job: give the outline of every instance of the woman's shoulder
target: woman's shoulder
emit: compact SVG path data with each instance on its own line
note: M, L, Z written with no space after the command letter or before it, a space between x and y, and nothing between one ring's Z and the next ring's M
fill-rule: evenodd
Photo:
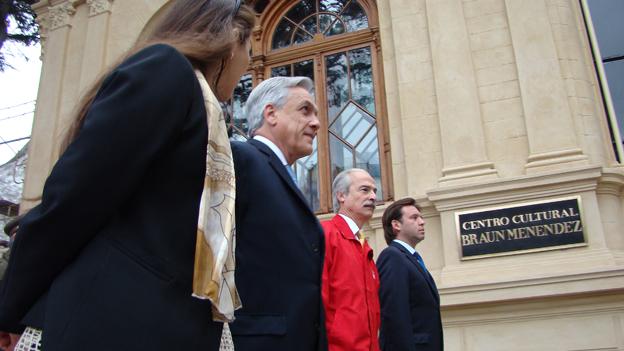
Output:
M182 73L193 74L193 67L190 62L185 56L172 46L165 44L154 44L141 49L127 58L118 66L117 70L135 70L140 73L156 74L159 76L175 76Z
M136 52L133 56L152 56L172 59L176 59L183 60L190 63L182 53L172 46L167 44L161 43L155 43L142 48Z
M143 82L150 91L154 91L158 93L171 93L177 95L191 93L190 89L199 90L199 85L196 78L193 67L188 59L174 47L164 44L155 44L143 48L127 57L122 63L115 67L104 82L103 87L115 82Z

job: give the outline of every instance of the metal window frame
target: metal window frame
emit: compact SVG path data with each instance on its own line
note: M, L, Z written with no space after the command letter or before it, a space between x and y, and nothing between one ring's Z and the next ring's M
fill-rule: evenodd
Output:
M617 159L620 164L624 163L624 149L620 131L608 83L607 76L604 69L604 65L602 61L602 56L599 49L596 35L589 7L587 0L580 0L581 6L583 12L590 44L594 54L593 57L601 87L605 107L607 111L607 117L610 124L612 135L615 140L615 151L617 154Z

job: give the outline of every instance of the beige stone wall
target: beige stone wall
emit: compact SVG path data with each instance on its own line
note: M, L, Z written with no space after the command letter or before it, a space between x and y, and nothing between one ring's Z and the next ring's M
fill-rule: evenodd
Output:
M441 291L447 350L624 350L624 257L623 204L624 168L615 162L579 0L378 0L379 18L395 198L413 196L423 205L428 238L418 246ZM25 185L25 207L31 206L57 156L57 145L79 96L100 72L131 46L166 0L45 0L36 5L42 25L44 42L43 67ZM461 260L455 220L456 212L506 205L554 199L566 196L581 196L588 245L581 247L466 261ZM380 221L383 205L365 230L377 253L385 246Z
M620 295L605 295L585 298L574 297L566 298L537 299L533 301L502 303L471 307L447 309L443 313L445 328L445 350L483 351L536 350L577 351L622 350L624 343L624 311Z
M441 290L447 350L618 350L624 348L621 318L624 305L624 233L622 225L622 166L615 163L579 1L569 0L420 0L406 1L380 0L379 5L382 42L396 197L413 196L425 206L427 238L419 247ZM454 214L461 211L552 199L572 195L581 195L587 239L586 247L466 261L461 260ZM580 296L589 296L606 291L611 292L611 307L602 309L600 299L587 298L579 309L567 307ZM380 224L377 218L370 224L377 237L374 243L383 247Z

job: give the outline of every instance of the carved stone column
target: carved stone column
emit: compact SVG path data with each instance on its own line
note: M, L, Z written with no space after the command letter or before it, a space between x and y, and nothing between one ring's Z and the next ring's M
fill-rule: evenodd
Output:
M31 6L37 15L36 20L39 26L40 42L41 51L40 60L43 61L47 42L47 39L49 35L49 27L50 29L48 8L43 2L39 2Z
M471 59L468 34L461 1L449 0L427 0L427 14L429 23L431 48L433 63L442 147L443 165L441 182L472 180L482 178L497 178L493 163L487 159L485 140L481 116L480 105L475 74Z
M587 156L583 154L578 142L559 63L554 39L546 5L544 0L505 0L516 61L529 145L529 158L525 166L527 173L587 164Z
M53 6L45 7L39 4L34 8L41 17L39 21L42 37L42 50L44 50L42 69L31 140L29 147L28 163L23 194L24 200L24 208L28 208L33 206L41 194L43 185L56 159L52 145L57 145L56 126L59 116L61 98L63 91L62 83L65 67L65 59L72 18L75 13L75 1L64 1Z
M84 91L87 87L91 85L105 65L105 61L107 42L109 30L109 22L113 0L87 0L86 2L89 7L89 15L86 40L85 41L85 47L80 79L80 91Z

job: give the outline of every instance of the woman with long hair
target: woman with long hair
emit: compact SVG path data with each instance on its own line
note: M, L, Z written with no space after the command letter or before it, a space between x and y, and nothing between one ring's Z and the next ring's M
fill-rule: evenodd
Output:
M89 90L79 105L61 154L45 184L41 202L22 219L0 291L0 328L3 337L26 330L28 335L41 335L42 349L47 351L150 350L218 350L223 321L231 320L234 309L240 306L233 279L233 245L234 173L227 133L218 102L228 100L249 63L249 41L255 18L253 11L239 0L176 0L153 31L134 46L125 57Z

